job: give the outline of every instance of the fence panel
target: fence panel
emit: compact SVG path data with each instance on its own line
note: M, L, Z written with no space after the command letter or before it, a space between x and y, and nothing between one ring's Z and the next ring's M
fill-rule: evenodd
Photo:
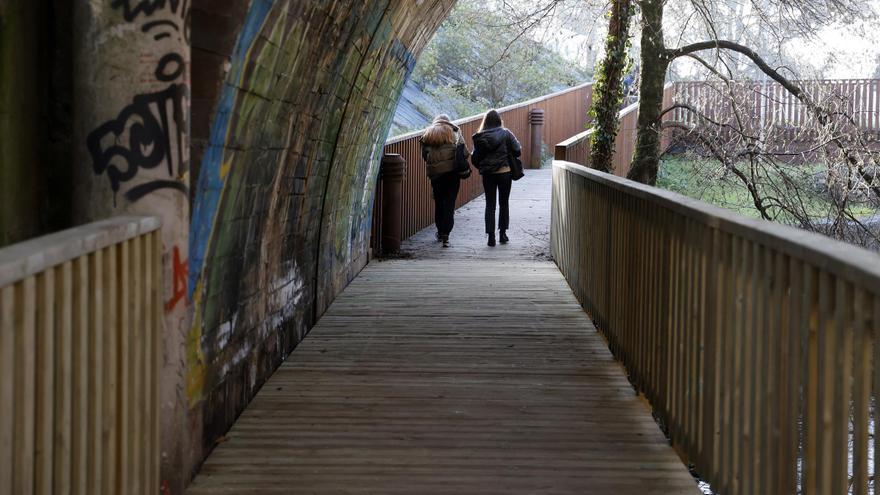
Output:
M0 469L0 493L151 494L159 491L158 396L161 350L161 242L157 218L118 217L53 234L0 249Z
M674 102L685 103L695 108L699 115L685 109L678 109L672 113L675 121L695 126L704 124L701 115L717 123L741 126L747 133L755 135L761 130L771 133L772 142L789 143L800 143L816 140L815 132L805 132L804 127L814 119L804 104L775 81L732 81L728 84L720 81L676 81L674 85ZM836 109L852 117L852 126L864 131L879 132L880 99L877 91L879 81L875 79L855 79L851 80L821 80L795 81L813 101L827 108ZM735 114L731 101L732 94L738 103L739 115ZM728 128L721 128L722 137L729 138L732 131Z

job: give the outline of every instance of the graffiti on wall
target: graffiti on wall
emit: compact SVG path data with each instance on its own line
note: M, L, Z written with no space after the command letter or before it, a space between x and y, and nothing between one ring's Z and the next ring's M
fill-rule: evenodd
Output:
M86 144L95 174L107 177L115 198L122 188L126 200L133 203L158 190L169 189L187 195L188 186L182 178L189 170L189 151L187 137L189 130L189 86L187 81L185 56L177 51L169 51L154 61L153 52L162 48L159 44L145 51L137 62L154 64L149 77L140 82L146 87L156 89L134 95L130 104L123 108L115 118L101 124L88 135ZM142 20L141 31L150 34L157 43L177 33L188 45L188 0L112 0L111 7L121 11L125 20L130 23Z
M164 188L174 189L186 194L187 186L174 178L186 169L185 157L188 153L185 149L186 105L187 89L185 84L173 84L159 92L137 95L130 106L123 109L117 118L101 125L88 136L87 145L93 160L93 167L96 174L106 174L114 194L120 190L121 185L134 179L141 169L155 169L164 163L168 179L155 179L135 185L125 192L126 199L133 202L154 191Z

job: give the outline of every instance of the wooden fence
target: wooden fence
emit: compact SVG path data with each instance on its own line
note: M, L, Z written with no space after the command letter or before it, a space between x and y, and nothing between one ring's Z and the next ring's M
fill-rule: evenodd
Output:
M612 161L614 175L625 177L629 170L635 147L638 118L638 102L634 102L623 109L619 113L619 124L618 133L615 140L615 148ZM592 128L573 136L555 145L554 154L555 159L589 166L590 154L590 138L595 130ZM670 82L664 89L664 108L670 105L673 99L674 87ZM668 142L667 134L665 132L662 146L664 150ZM666 120L670 119L672 115L663 117Z
M506 126L514 133L522 144L523 151L522 162L527 165L531 158L530 130L528 116L531 109L543 109L545 114L541 140L549 146L583 130L586 126L592 95L592 83L585 84L504 108L498 109ZM384 149L385 154L398 153L407 161L406 174L403 181L402 236L405 239L434 223L434 209L430 183L425 174L425 165L420 152L419 138L424 130L420 130L388 139ZM483 193L480 175L475 171L468 180L462 181L456 207L462 206ZM371 242L374 252L378 251L378 242L381 237L381 185L377 189L377 196L374 201ZM473 149L472 135L476 132L482 119L482 114L455 121L466 139L469 149Z
M675 444L718 493L867 494L879 456L869 464L869 451L880 452L880 435L871 435L873 405L880 395L880 257L866 250L783 225L751 219L679 195L564 162L554 162L551 246L559 268L626 368L636 388L648 398Z
M770 141L782 140L793 141L814 140L816 136L810 132L804 132L803 127L815 119L807 107L779 84L773 81L733 81L730 85L717 81L674 82L675 103L687 103L708 119L719 124L728 124L754 135L775 133ZM880 79L853 79L849 80L825 80L795 81L813 100L824 107L852 117L852 126L862 131L880 131ZM675 121L695 125L701 125L706 123L690 110L679 108L670 113ZM731 103L733 97L737 102L736 114ZM730 131L728 127L721 127L720 132Z
M22 495L38 493L109 494L156 494L159 489L159 381L162 318L161 243L157 218L118 217L20 243L0 250L0 493Z

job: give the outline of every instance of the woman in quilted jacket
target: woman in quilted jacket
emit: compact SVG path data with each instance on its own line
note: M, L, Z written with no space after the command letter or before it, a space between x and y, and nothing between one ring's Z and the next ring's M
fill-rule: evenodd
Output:
M431 182L435 206L435 222L437 229L437 239L443 243L443 247L449 247L449 236L454 224L454 213L456 200L460 185L460 180L470 174L466 164L470 154L458 127L451 123L449 117L444 114L439 114L425 131L420 140L422 151L422 156L426 164L426 172ZM459 161L464 161L464 169L456 167L456 156L457 152Z

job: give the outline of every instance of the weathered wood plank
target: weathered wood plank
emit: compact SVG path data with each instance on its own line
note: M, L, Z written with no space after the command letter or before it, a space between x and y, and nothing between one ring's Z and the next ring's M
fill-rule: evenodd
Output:
M549 262L444 260L371 263L330 307L326 314L262 389L206 463L188 492L194 495L204 493L516 493L544 491L594 493L698 493L697 486L653 420L647 404L634 393L621 368L576 301L558 270Z

